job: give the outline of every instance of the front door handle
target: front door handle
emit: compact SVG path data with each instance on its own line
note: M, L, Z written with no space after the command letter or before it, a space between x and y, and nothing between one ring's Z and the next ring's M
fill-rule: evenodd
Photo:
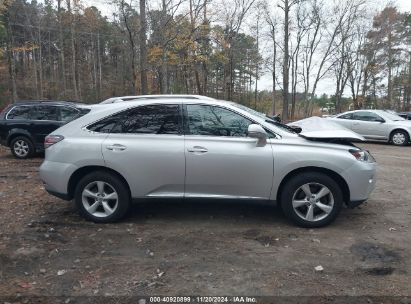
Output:
M188 148L187 150L188 152L193 153L204 153L209 152L207 151L209 150L204 147L199 146L195 146L191 148Z
M114 144L112 145L105 146L107 147L105 148L111 151L122 151L126 149L126 146L118 144Z

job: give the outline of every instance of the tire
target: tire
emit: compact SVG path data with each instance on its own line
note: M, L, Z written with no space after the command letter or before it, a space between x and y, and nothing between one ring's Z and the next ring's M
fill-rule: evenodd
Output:
M343 205L343 197L341 189L334 179L325 174L316 172L305 172L297 175L291 178L285 185L282 190L281 197L281 206L285 216L298 226L306 228L313 228L322 227L327 225L334 221L340 212ZM320 198L315 196L321 194ZM306 199L310 196L310 200Z
M394 130L391 134L390 138L390 142L394 145L399 146L405 146L409 143L410 139L409 135L406 131L402 130Z
M75 189L75 202L81 215L88 220L98 223L107 223L117 221L124 217L129 209L131 201L129 189L122 180L115 175L107 172L97 171L86 175L79 181Z
M19 159L26 159L30 157L34 154L35 150L34 146L30 139L28 137L24 136L18 136L11 141L10 146L11 151L14 156L15 157Z

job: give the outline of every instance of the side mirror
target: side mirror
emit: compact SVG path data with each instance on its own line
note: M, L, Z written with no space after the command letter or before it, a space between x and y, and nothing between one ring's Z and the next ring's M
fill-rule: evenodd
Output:
M248 137L257 139L257 147L262 147L266 145L268 136L266 132L260 125L256 124L250 124L248 127Z
M281 118L279 114L276 115L271 117L274 121L281 123Z
M298 134L302 132L302 128L298 126L294 125L290 125L289 127L296 133Z

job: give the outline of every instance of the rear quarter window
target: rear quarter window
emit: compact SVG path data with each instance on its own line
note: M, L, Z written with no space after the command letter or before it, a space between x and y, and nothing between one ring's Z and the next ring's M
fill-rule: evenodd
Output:
M353 114L351 113L346 113L348 114L344 114L337 117L337 118L342 119L351 119L353 118Z
M18 106L14 107L7 113L6 118L9 120L25 120L30 119L30 115L32 108L31 106Z

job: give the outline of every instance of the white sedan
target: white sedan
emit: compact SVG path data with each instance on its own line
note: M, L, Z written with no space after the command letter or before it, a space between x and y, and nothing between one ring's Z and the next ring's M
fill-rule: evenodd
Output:
M405 146L410 142L411 132L411 121L405 119L395 114L393 114L383 110L357 110L343 113L327 118L342 125L343 126L361 135L368 140L375 140L387 142L400 146Z

